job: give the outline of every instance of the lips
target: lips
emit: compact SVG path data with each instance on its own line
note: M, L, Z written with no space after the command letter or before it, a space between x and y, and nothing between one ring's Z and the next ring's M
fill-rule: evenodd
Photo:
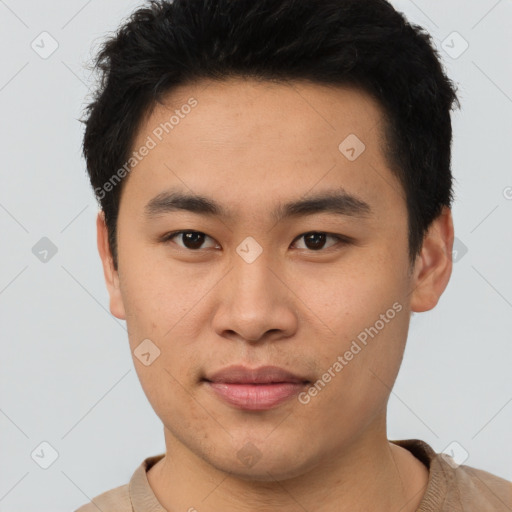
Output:
M252 369L242 366L231 366L214 373L203 379L207 388L218 398L233 407L252 411L261 411L274 408L288 401L302 391L310 381L306 378L297 375L276 366L268 366Z
M289 383L300 384L309 382L308 378L299 376L277 366L265 366L253 369L239 365L235 365L222 369L206 377L205 380L215 383L238 384L261 384L284 383Z

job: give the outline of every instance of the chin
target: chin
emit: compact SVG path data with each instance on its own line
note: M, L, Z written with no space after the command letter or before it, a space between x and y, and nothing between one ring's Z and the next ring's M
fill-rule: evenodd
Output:
M271 456L267 457L262 453L259 458L255 453L252 459L247 454L250 450L247 445L245 449L239 450L235 458L230 458L220 461L206 460L218 470L240 480L272 483L276 481L282 481L298 477L311 470L314 464L306 461L296 461L296 465L290 465L290 456L285 453L271 449ZM290 451L297 451L294 447Z

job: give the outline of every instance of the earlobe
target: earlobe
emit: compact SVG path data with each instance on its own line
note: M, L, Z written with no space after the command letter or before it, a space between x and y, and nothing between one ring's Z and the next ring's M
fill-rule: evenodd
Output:
M452 255L454 235L453 221L451 211L448 207L444 207L439 217L433 221L424 239L421 253L417 259L414 271L414 276L411 283L412 287L411 296L411 312L423 312L433 309L437 304L449 281L452 270Z
M101 209L97 216L96 224L97 226L97 245L103 268L105 280L110 299L110 310L113 315L120 319L125 320L125 311L120 288L119 277L118 271L114 269L114 265L109 243L107 227L105 221L104 213Z

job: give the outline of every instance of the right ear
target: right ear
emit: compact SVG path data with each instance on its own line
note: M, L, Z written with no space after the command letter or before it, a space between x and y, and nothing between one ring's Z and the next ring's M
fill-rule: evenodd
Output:
M108 238L108 233L104 213L101 209L98 214L96 223L97 227L97 244L100 257L102 261L104 276L110 298L110 310L113 315L118 318L124 320L126 319L124 306L121 292L119 284L119 276L118 271L114 269L113 259Z

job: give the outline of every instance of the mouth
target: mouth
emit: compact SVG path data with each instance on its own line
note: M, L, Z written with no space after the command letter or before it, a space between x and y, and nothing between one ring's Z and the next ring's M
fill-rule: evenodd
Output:
M248 384L213 382L205 380L205 384L211 389L218 398L230 405L240 409L257 411L265 410L274 408L282 404L298 394L307 386L307 383L277 382L265 384L259 383Z
M262 383L254 382L229 382L215 381L211 381L207 379L202 379L202 381L212 383L224 384L237 385L243 385L264 386L278 384L306 384L310 382L305 380L303 381L275 381Z
M241 366L231 366L202 379L209 391L213 392L215 397L236 408L254 411L272 409L284 403L302 391L311 382L308 378L301 377L281 368L273 366L268 366L252 369Z
M210 375L206 375L204 379L211 382L218 382L234 384L262 384L285 383L302 383L310 381L307 377L297 375L283 368L276 366L264 366L252 369L242 365L234 365L222 369Z

